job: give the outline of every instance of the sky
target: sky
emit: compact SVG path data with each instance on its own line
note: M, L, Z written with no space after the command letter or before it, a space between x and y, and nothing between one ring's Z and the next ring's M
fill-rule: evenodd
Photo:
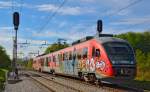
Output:
M28 53L36 53L39 51L41 55L47 46L42 44L46 43L51 44L58 41L56 40L59 38L67 39L68 44L78 39L82 38L86 36L91 36L96 34L96 26L97 20L101 19L103 22L103 33L114 34L119 34L129 32L142 32L150 30L150 8L149 3L150 5L150 0L0 0L0 45L4 47L9 55L12 57L13 39L15 35L12 16L13 12L19 12L20 16L20 23L18 33L18 51L18 56L21 58L28 56L35 56ZM20 43L25 43L26 41L31 44L23 45L19 44Z

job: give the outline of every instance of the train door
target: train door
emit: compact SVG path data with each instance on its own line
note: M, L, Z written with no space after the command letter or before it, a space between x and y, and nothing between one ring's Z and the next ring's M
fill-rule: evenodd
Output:
M63 61L64 65L64 73L67 74L67 70L68 64L67 65L68 59L68 52L64 52L64 63Z
M90 72L96 72L96 69L97 65L96 65L98 61L99 61L101 57L101 53L99 48L95 46L93 46L92 49L92 57L90 63Z
M44 63L44 59L42 57L40 60L41 64L41 68L38 70L42 72L43 71Z
M77 51L75 47L73 51L72 66L72 74L74 75L78 75L78 72L77 67L78 63L77 60L78 62L77 55Z
M82 56L81 54L82 61L81 59L82 63L82 71L84 72L88 72L87 66L86 65L88 61L88 47L84 47L82 50Z
M59 66L59 71L57 72L62 73L64 72L64 63L63 65L64 59L64 53L62 51L60 55Z
M73 54L71 50L69 53L69 54L68 67L67 65L68 69L68 74L72 74L73 71L72 66Z
M59 72L59 66L60 58L60 54L56 54L56 63L55 68L55 72Z
M48 70L45 68L47 68L46 63L46 57L44 57L43 60L43 66L42 71L46 72L44 71Z

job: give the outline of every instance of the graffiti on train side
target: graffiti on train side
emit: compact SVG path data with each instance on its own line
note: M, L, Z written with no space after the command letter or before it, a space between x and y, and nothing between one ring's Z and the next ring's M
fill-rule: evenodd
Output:
M103 71L106 65L105 62L101 60L102 61L98 60L94 60L93 58L89 59L86 60L84 59L79 60L78 65L79 72L80 71L88 71L93 72L97 69L102 71L102 69Z

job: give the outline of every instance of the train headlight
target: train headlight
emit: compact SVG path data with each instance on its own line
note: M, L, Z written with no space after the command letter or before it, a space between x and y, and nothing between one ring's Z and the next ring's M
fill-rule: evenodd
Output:
M112 61L112 64L115 64L116 61Z
M113 64L118 64L122 62L115 60L117 61L113 60L112 63Z
M134 61L129 62L132 64L134 64Z

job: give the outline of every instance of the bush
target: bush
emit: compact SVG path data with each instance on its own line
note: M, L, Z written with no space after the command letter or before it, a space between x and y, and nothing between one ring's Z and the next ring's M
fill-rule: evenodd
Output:
M137 66L137 75L136 79L146 81L150 81L150 59L149 61L150 57L150 54L145 55L142 51L138 50L136 50L136 54Z
M6 79L5 76L5 71L1 69L0 70L0 91L3 90L4 83Z

